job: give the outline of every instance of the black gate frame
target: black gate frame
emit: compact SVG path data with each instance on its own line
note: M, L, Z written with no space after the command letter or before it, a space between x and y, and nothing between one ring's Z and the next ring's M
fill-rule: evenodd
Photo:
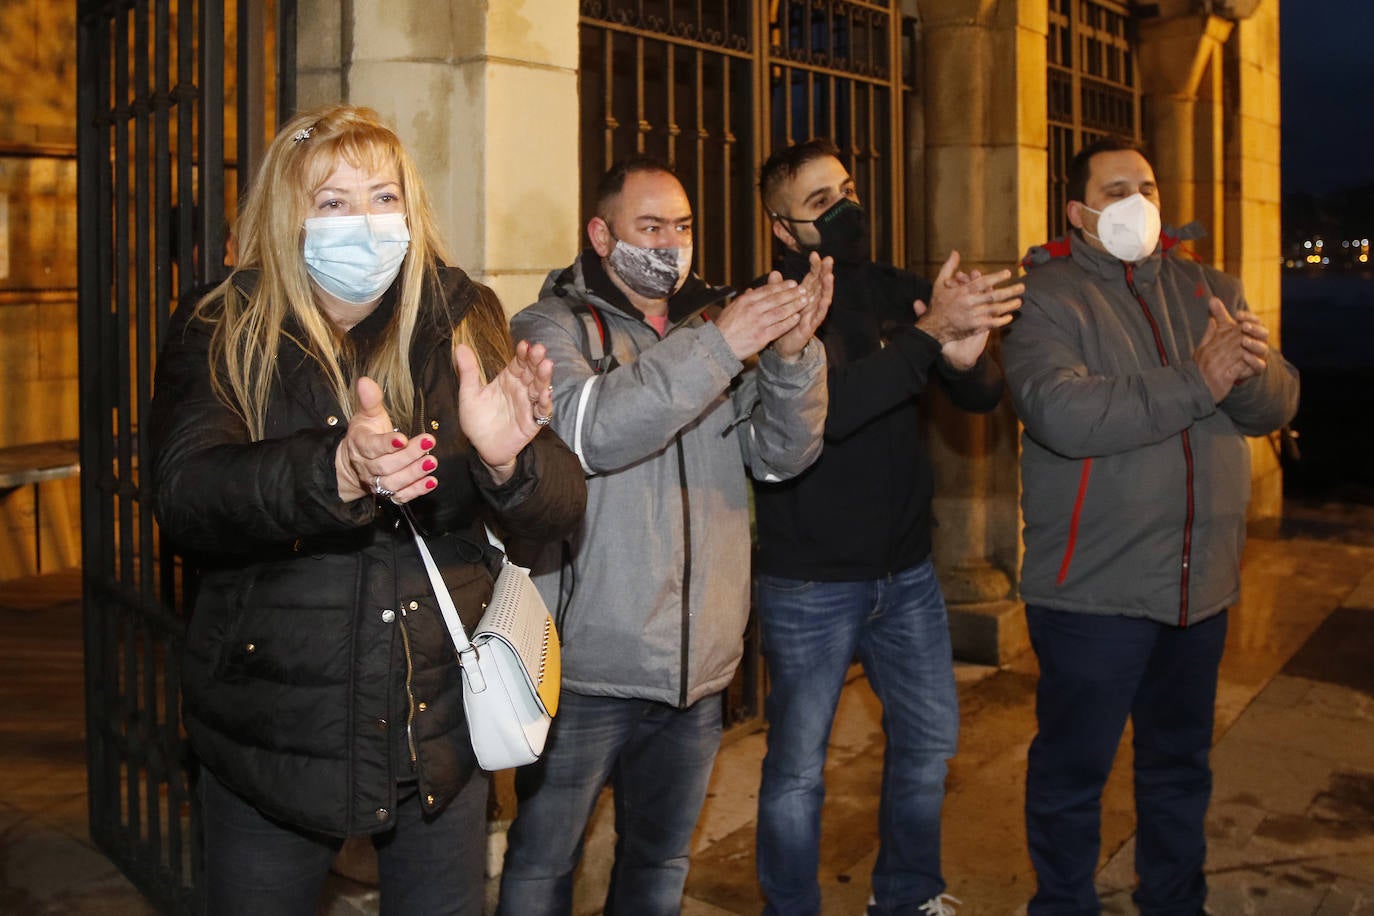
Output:
M245 187L272 125L284 121L294 109L296 0L89 0L77 0L78 316L84 621L89 817L92 840L162 913L199 911L199 807L190 788L192 761L180 725L180 653L194 575L161 543L151 510L150 481L140 473L139 457L148 455L146 429L138 424L151 399L154 360L171 312L185 292L224 277L227 178ZM237 117L238 148L233 159L225 157L226 118ZM275 39L275 74L268 73L262 52ZM230 28L238 41L233 59L225 56ZM235 89L233 104L225 105L228 86Z

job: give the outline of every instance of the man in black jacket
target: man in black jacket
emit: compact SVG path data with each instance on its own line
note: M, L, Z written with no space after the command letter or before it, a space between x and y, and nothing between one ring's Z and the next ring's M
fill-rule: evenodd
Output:
M874 871L869 914L950 914L940 866L940 820L947 764L956 747L958 714L946 610L930 557L932 471L918 423L919 398L933 376L940 379L955 404L968 411L990 411L1002 395L1001 376L983 353L990 330L1010 322L1023 287L1004 284L1011 271L988 275L957 273L959 255L952 253L933 285L914 274L872 261L865 216L851 177L828 140L811 140L776 153L763 165L759 187L782 253L783 276L801 278L811 250L835 257L835 288L831 311L817 334L827 352L830 404L821 459L796 478L777 484L755 484L759 545L755 566L756 602L771 685L766 704L769 734L760 795L757 843L758 872L771 914L816 914L822 908L817 876L825 751L845 672L856 652L881 703L887 744L880 804L880 852Z

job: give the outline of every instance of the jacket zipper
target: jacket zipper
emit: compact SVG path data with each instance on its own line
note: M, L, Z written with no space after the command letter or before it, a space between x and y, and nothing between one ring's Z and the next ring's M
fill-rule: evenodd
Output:
M406 735L408 748L412 770L416 769L417 759L417 751L413 733L413 726L415 703L413 692L413 662L406 623L407 613L405 606L400 604L400 631L402 636L406 663L406 670L405 687L407 702Z
M680 658L680 683L679 708L687 708L691 626L690 621L690 605L691 593L690 584L692 565L690 502L686 476L685 455L680 435L675 440L677 453L681 503L683 519L684 547L682 590L681 639Z
M683 525L683 554L681 627L679 708L684 709L688 706L691 624L692 533L690 515L690 496L688 488L685 455L681 433L674 436L679 478L679 488ZM702 310L694 312L673 325L659 338L662 339L685 325L704 310L704 305Z
M1189 592L1191 541L1194 516L1194 463L1191 447L1189 431L1185 429L1180 434L1186 470L1186 513L1182 549L1180 577L1180 608L1178 624L1181 628L1187 626L1189 609ZM1168 366L1169 362L1158 327L1145 301L1134 284L1133 266L1128 264L1125 268L1125 278L1130 291L1140 306L1152 331L1160 361L1163 366Z

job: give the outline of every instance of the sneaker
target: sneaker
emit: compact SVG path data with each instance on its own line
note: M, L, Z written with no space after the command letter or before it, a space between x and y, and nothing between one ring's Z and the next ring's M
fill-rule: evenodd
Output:
M918 910L927 916L955 916L956 912L954 906L962 901L947 894L942 894L928 900L919 906ZM876 898L870 894L866 913L871 913L876 905Z
M962 901L947 894L942 894L928 900L918 908L920 912L929 916L955 916L955 905Z

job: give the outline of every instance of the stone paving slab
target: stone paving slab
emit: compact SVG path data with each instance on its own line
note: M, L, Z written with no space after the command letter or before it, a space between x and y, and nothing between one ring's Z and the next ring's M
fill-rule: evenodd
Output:
M156 912L107 858L90 844L44 826L42 815L22 811L0 802L0 913L63 916L79 914L101 914L105 916L153 916Z

